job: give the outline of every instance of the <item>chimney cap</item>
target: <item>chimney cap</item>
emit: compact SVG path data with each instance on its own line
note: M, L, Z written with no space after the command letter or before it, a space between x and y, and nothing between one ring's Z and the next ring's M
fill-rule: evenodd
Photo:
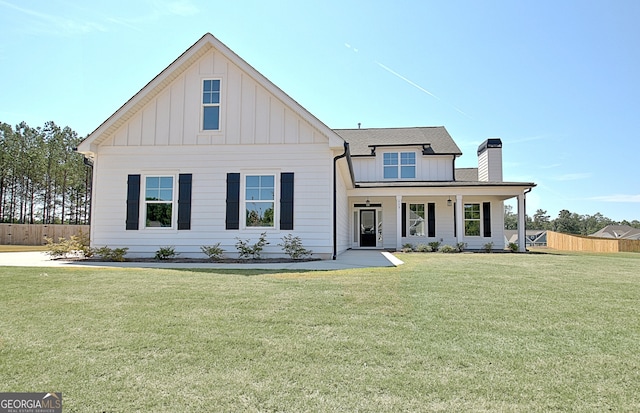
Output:
M502 148L502 143L500 138L490 138L486 140L478 147L478 152L477 150L478 155L490 148Z

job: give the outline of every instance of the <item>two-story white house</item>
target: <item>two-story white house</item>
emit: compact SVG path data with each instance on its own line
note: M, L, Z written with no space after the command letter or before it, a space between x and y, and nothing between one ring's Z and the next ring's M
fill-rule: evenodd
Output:
M496 249L504 246L503 200L518 198L519 229L524 234L525 196L536 184L502 181L502 141L488 138L478 149L478 169L455 169L455 161L462 153L444 127L360 129L330 129L213 36L206 34L131 98L77 147L93 164L93 188L91 228L91 246L129 247L128 256L152 256L160 247L171 246L184 257L205 257L199 247L219 242L229 256L235 256L237 238L255 240L265 231L271 244L264 249L265 256L283 255L278 243L284 235L300 236L304 246L323 258L331 258L348 249L400 249L405 242L416 245L436 241L452 245L463 241L469 249L479 249L491 242Z

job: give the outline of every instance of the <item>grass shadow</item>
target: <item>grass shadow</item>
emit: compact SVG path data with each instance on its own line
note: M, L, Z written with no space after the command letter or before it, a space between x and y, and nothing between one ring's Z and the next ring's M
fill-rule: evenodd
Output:
M174 268L171 270L186 272L210 273L221 274L240 275L248 277L254 276L278 274L314 273L325 272L329 270L316 270L294 269L231 269L209 268Z

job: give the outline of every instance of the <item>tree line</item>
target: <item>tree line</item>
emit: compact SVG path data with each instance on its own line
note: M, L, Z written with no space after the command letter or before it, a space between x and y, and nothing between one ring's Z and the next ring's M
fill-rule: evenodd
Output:
M549 230L564 233L580 235L589 235L594 233L609 225L628 225L635 228L640 228L640 221L636 220L630 221L625 220L621 221L616 221L604 216L599 212L593 215L580 215L574 212L573 213L565 209L561 210L555 219L551 219L546 210L538 209L533 216L526 215L526 229L535 230ZM504 219L505 225L505 229L517 229L517 214L513 212L513 207L510 205L505 205L505 214Z
M70 127L61 127L52 122L46 122L43 127L32 128L24 122L14 127L0 121L0 221L4 223L88 224L90 217L92 170L84 161L83 155L74 151L82 139Z

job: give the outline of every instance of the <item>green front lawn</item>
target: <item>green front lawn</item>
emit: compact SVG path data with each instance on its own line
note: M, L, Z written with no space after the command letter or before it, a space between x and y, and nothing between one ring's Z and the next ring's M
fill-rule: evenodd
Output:
M230 270L194 271L182 270L0 267L0 392L63 392L64 412L125 412L276 411L280 412L325 411L361 412L434 411L538 412L559 411L640 411L640 254L431 254L402 254L405 265L395 268L293 273Z

